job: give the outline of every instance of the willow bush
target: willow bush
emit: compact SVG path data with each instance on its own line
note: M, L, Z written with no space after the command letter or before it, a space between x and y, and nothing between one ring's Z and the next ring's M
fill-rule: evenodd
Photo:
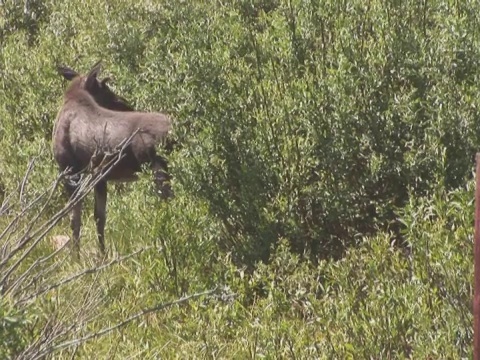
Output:
M60 287L60 292L40 292L75 274L98 268L93 259L96 246L90 199L86 200L82 241L85 256L76 264L63 251L54 274L22 288L31 302L22 307L16 297L1 290L0 332L7 343L0 351L6 357L29 357L49 332L52 316L58 326L74 324L78 314L86 317L74 331L60 334L67 345L86 334L93 334L145 308L220 285L229 286L238 297L228 302L201 301L154 315L106 336L75 347L45 348L66 358L78 354L85 357L130 357L141 352L146 357L253 357L257 356L339 358L470 357L471 287L472 174L474 153L479 149L479 5L472 1L433 0L429 1L241 0L221 1L90 1L77 2L5 0L0 4L0 201L15 193L8 203L20 211L55 179L57 170L50 152L52 128L66 84L54 68L61 63L83 73L102 58L113 88L139 110L168 112L174 120L175 151L168 155L176 197L166 205L154 197L148 173L137 184L110 188L106 237L111 255L120 256L149 248L139 256ZM39 214L23 214L17 229L33 229L53 219L65 204L58 190ZM29 266L52 252L49 242L38 239L40 246L16 266L18 273L39 276ZM15 214L1 206L0 233ZM56 235L70 233L66 219L51 229ZM34 159L35 171L27 170Z
M148 35L138 73L150 91L144 103L152 103L159 97L173 109L177 119L176 133L183 145L174 166L179 181L208 202L211 215L223 223L222 243L246 259L268 258L269 249L283 236L288 239L294 251L311 253L314 257L336 256L359 235L374 233L379 226L399 235L401 226L395 219L395 209L404 206L409 197L428 194L440 184L450 189L460 186L471 174L473 155L479 143L477 85L478 34L474 5L444 2L413 2L392 3L353 1L341 3L332 1L234 1L225 6L194 4L166 12L162 5L156 9L159 19L167 12L172 18L158 20L161 36Z
M271 1L233 1L226 4L191 2L177 6L164 3L135 4L87 3L27 2L31 6L21 14L15 4L7 1L3 7L3 103L2 108L4 143L29 144L18 154L17 150L3 151L3 161L15 167L38 149L48 143L62 85L53 67L60 62L86 70L97 58L105 58L108 71L115 76L117 88L142 110L165 110L175 118L175 134L181 146L171 161L178 185L187 188L192 196L207 201L211 217L221 222L223 229L217 243L235 252L242 263L268 258L270 248L282 237L287 238L296 252L309 252L313 258L337 255L360 234L372 234L379 227L400 233L394 210L407 202L410 191L414 196L426 194L439 183L454 189L470 175L473 155L479 141L477 86L478 32L474 4L443 1L390 3L354 1Z

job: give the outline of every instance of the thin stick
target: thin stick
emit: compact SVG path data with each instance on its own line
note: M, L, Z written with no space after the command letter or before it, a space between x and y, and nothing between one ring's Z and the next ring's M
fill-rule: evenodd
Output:
M36 160L36 158L34 158L30 161L25 174L22 181L20 189L19 201L22 207L23 207L24 199L24 195L27 182L29 176L34 166L34 164Z
M218 290L215 288L210 290L186 296L176 300L158 305L151 308L144 309L122 321L114 325L89 334L80 338L64 342L44 350L38 354L39 358L47 355L59 350L73 346L77 346L80 344L95 338L100 337L125 326L131 322L141 317L150 313L157 312L166 308L181 304L200 297L214 294Z
M63 209L56 214L49 220L37 229L33 234L25 233L17 247L13 250L8 255L0 264L1 267L12 258L14 254L20 250L29 243L32 239L36 238L31 244L10 268L5 271L4 275L0 281L0 284L5 284L8 278L52 228L69 212L74 205L80 201L92 190L95 185L108 175L112 168L120 162L124 156L124 152L131 142L133 138L138 132L138 130L131 134L131 136L120 143L118 152L112 156L93 177L89 176L77 189ZM47 202L50 200L53 193L52 190ZM31 271L34 267L30 267L27 271Z
M86 269L63 279L56 283L52 284L25 298L20 300L15 304L22 305L28 300L36 298L44 293L57 288L75 280L85 275L99 272L113 265L124 261L154 247L152 246L140 249L132 253L112 260L105 264Z

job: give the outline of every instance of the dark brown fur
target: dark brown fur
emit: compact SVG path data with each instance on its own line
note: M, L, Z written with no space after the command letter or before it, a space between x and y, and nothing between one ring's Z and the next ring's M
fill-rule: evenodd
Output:
M130 106L125 99L117 95L109 88L107 84L110 78L105 78L100 81L96 78L100 69L101 62L99 60L92 68L90 72L87 76L82 76L74 70L65 66L58 66L57 69L58 73L68 80L72 80L78 77L82 79L81 87L87 91L95 100L100 106L111 110L122 111L134 111L133 107Z
M112 92L108 87L105 80L98 81L99 62L98 62L86 76L81 76L72 70L64 67L59 68L59 72L72 82L65 93L63 104L56 119L53 132L53 153L61 171L70 169L72 174L78 174L90 166L98 165L103 156L115 150L126 139L138 131L125 151L125 156L94 189L95 197L95 207L94 216L96 221L100 250L105 253L104 232L106 217L107 180L126 181L136 180L136 174L144 163L149 163L155 174L155 179L161 195L166 198L172 195L168 180L167 163L164 159L156 154L155 147L165 141L171 127L171 121L165 114L155 113L135 112L123 99ZM71 223L74 243L78 250L81 224L81 202L73 210ZM70 197L76 189L76 182L66 181L66 188Z

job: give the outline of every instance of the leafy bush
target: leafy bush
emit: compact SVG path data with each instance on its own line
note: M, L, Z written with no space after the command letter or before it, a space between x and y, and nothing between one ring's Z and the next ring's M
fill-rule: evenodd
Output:
M149 174L142 175L139 183L110 188L106 238L111 256L118 260L132 253L136 255L106 268L96 262L95 226L90 211L83 213L82 258L76 263L61 251L51 258L50 237L71 232L65 219L40 238L37 247L14 269L32 276L32 287L22 288L27 297L90 268L96 271L31 299L26 307L19 306L18 294L2 291L0 331L9 340L0 357L30 356L38 337L52 342L59 357L130 357L139 353L147 357L253 357L257 356L339 358L463 358L471 356L471 265L472 161L480 140L478 86L479 37L476 18L478 4L437 0L428 2L235 0L228 2L127 2L28 1L20 7L16 2L4 1L0 10L0 199L15 193L14 209L20 210L49 186L58 172L50 154L52 125L66 84L55 72L55 65L66 64L83 73L101 58L116 90L140 110L168 112L174 120L177 147L169 158L176 198L166 205L153 196ZM217 286L228 286L237 296L218 302L209 297L159 313L150 313L116 332L101 333L135 312ZM62 211L65 202L57 190L38 214L35 207L17 223L17 230L36 229ZM45 257L45 274L36 278L29 266ZM6 229L14 215L1 206L0 230ZM52 328L62 331L81 319L77 328L51 341ZM0 248L6 247L5 237L0 236ZM88 343L74 342L87 336Z
M400 5L355 1L345 5L329 2L235 1L226 6L193 2L174 7L166 4L111 7L107 4L47 4L38 13L52 14L49 21L38 19L34 45L28 41L31 28L5 22L3 93L4 142L24 145L23 153L4 152L2 160L16 168L49 140L53 118L61 91L59 77L54 74L54 65L60 62L82 67L74 59L89 54L81 63L85 70L99 57L107 58L108 69L115 75L119 89L136 95L133 101L139 108L168 111L176 118L176 138L183 147L171 161L178 185L207 202L211 216L219 220L223 227L220 243L227 250L233 250L240 262L249 263L268 258L271 247L281 238L287 238L295 252L309 252L313 257L338 256L357 234L372 234L378 226L399 232L399 224L394 222L394 209L407 203L409 190L416 195L425 194L440 181L450 188L458 187L470 173L472 157L479 139L476 75L478 48L473 11L459 7L452 11L440 1L425 6L413 1ZM21 59L27 51L30 57L27 64Z
M398 233L400 224L394 222L394 209L407 203L409 190L414 195L426 194L440 182L451 188L459 186L470 173L473 155L479 140L477 128L476 65L478 39L471 30L474 22L463 8L452 14L443 6L421 7L414 1L399 6L376 3L352 2L346 7L333 2L235 2L230 6L192 5L176 10L186 18L162 25L162 37L153 36L144 49L145 61L139 68L147 69L151 103L158 97L176 111L177 134L184 147L175 168L178 180L207 201L211 212L224 226L223 245L237 253L242 262L268 258L269 249L282 237L289 239L293 250L321 257L336 255L359 234L373 233L378 225Z

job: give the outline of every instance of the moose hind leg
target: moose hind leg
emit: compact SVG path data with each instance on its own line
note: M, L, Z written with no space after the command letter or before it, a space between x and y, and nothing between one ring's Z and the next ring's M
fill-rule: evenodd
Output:
M154 177L154 181L158 192L162 199L167 199L173 197L173 192L171 188L170 181L170 176L168 172L168 165L166 160L160 156L156 156L152 164L152 168Z
M94 216L96 224L99 247L102 254L105 255L105 249L104 234L106 219L106 213L107 191L107 181L101 181L95 186L94 193L94 198L95 202L94 207Z
M74 250L78 255L80 248L80 235L81 223L82 205L82 200L79 201L79 202L74 205L72 209L71 222L71 226L73 237L73 242Z
M79 200L72 208L71 216L70 220L70 224L72 232L73 248L77 255L78 255L80 248L80 240L81 218L83 200ZM69 200L71 200L72 196L75 192L77 188L76 186L66 183L65 185L65 189L67 193Z

